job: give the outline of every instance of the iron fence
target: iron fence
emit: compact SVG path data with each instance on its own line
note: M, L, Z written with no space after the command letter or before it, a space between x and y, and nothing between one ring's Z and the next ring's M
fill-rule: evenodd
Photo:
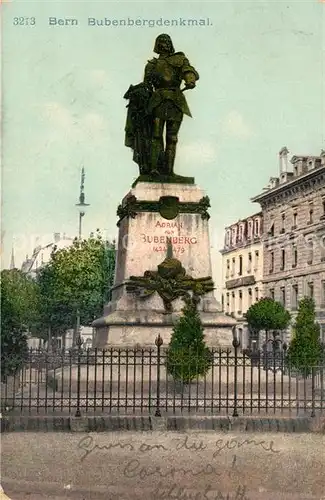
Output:
M241 351L235 342L233 349L212 349L208 369L202 377L195 373L190 383L185 383L181 376L175 379L172 369L167 365L168 351L162 344L162 338L158 336L153 348L118 348L82 350L80 345L77 350L68 352L47 352L39 350L31 350L20 372L2 382L1 411L17 415L33 415L50 414L54 415L113 414L152 414L158 416L169 414L247 415L264 414L300 415L305 414L313 415L317 412L323 412L325 406L324 365L297 369L288 365L284 355L268 359L266 363L262 353L254 362ZM192 351L191 359L177 361L186 369L186 363L190 363L193 371L193 355L195 367L195 355Z

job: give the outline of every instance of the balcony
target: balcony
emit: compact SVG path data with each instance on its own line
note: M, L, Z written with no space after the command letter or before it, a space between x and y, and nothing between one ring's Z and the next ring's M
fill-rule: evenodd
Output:
M226 282L226 289L231 289L236 288L242 286L246 286L255 284L256 281L254 276L252 275L248 275L250 276L245 276L235 279L227 281Z

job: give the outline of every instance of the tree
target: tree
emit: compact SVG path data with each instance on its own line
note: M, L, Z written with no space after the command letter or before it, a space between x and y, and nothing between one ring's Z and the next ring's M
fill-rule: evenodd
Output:
M98 232L96 236L92 236L87 240L81 240L75 239L72 246L58 250L54 248L50 262L39 272L38 281L42 298L42 308L43 330L50 327L54 336L60 335L70 328L76 328L76 320L79 312L81 324L90 325L94 319L102 314L104 304L109 301L114 278L115 262L115 244L104 241Z
M308 376L311 372L311 368L319 366L323 359L323 348L320 339L320 326L315 320L315 304L313 299L309 297L304 297L299 303L298 314L293 329L293 337L289 347L287 359L288 359L289 366L294 368L303 375Z
M39 292L37 284L17 268L12 270L3 270L1 273L1 379L5 380L7 376L13 375L19 370L28 351L27 336L27 331L33 331L39 320Z
M205 375L211 366L212 360L212 354L206 346L204 340L204 332L199 313L197 309L197 300L194 298L187 298L181 316L175 326L172 334L167 355L166 366L167 372L171 374L175 380L179 380L185 384L189 384L196 377Z
M283 306L280 302L277 302L270 298L266 297L267 298L262 298L250 307L246 313L245 316L247 322L250 330L256 334L263 330L266 332L266 339L271 330L274 334L280 330L285 330L289 325L291 318L290 314Z

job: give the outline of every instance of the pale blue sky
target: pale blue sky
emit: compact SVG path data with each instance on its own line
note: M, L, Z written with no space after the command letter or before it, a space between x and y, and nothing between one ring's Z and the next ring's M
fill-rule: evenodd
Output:
M3 167L2 186L3 196L2 229L5 233L3 267L9 264L12 240L15 236L16 257L18 265L37 235L41 237L57 231L75 234L77 230L77 215L74 204L77 200L81 165L86 168L86 199L91 205L84 225L85 233L99 227L107 230L112 236L116 234L116 208L137 175L137 167L124 143L125 105L123 94L131 83L136 84L142 79L144 65L151 56L155 37L163 31L171 34L176 50L184 51L201 76L196 89L186 93L193 119L185 117L179 139L179 152L175 166L178 173L195 176L197 183L211 198L211 233L214 252L220 248L225 226L258 210L249 200L265 186L269 178L278 172L278 152L285 144L292 154L319 154L324 144L324 95L325 3L316 0L283 2L277 1L230 1L224 2L148 2L12 1L3 5ZM87 27L87 17L118 19L128 17L149 19L210 18L211 27ZM47 25L49 16L78 18L80 25L67 27ZM36 26L13 26L15 16L36 16Z

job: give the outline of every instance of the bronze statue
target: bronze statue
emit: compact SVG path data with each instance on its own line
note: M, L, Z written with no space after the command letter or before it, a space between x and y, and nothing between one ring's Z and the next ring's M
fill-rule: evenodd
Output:
M154 177L174 175L174 164L179 130L184 114L191 116L183 91L194 88L199 77L198 73L190 63L183 52L175 52L171 38L166 34L160 34L155 41L154 52L160 56L152 59L146 64L143 82L135 86L131 85L124 97L129 100L127 120L125 131L125 145L132 148L134 153L133 159L139 166L140 174L146 174ZM180 88L183 80L185 84L184 88Z

